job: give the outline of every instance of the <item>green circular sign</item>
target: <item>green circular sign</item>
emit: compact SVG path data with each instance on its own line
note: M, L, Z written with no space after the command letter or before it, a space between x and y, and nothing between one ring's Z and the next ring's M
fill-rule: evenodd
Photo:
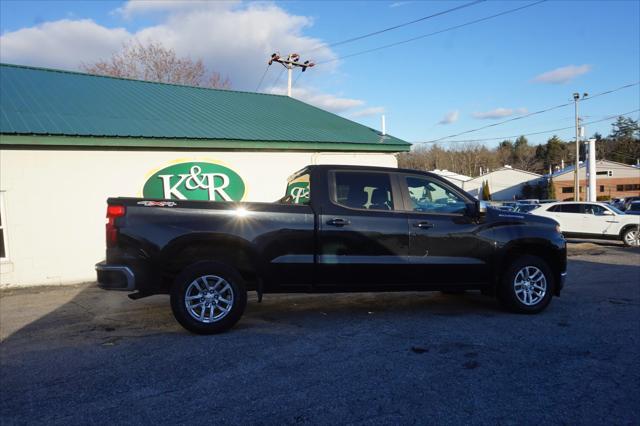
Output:
M310 200L310 195L309 182L305 181L295 180L297 181L290 182L287 188L287 195L291 197L291 202L295 204L308 204Z
M217 201L241 201L245 192L245 185L241 177L234 171L224 166L208 162L185 162L166 167L155 173L145 182L143 189L143 197L146 198Z

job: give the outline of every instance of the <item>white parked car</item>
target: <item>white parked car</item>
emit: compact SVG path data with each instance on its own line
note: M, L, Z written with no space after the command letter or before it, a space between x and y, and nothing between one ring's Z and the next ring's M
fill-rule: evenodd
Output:
M627 215L613 206L604 203L582 202L558 202L545 204L529 213L552 218L559 223L561 232L567 237L597 239L614 239L623 241L625 245L636 247L640 246L640 216L632 215Z

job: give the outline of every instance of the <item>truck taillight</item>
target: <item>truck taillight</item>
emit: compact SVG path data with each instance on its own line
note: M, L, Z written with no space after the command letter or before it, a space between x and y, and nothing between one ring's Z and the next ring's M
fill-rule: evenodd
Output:
M106 225L106 241L107 247L113 247L117 245L118 237L118 230L115 224L115 218L121 217L125 215L126 211L125 207L120 205L108 205L107 212L107 217L108 221Z

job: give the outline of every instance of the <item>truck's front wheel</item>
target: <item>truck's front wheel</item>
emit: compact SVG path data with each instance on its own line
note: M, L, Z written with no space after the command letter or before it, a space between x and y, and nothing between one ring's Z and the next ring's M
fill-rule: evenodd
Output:
M550 268L544 260L536 256L524 255L514 260L508 267L503 276L497 292L498 298L503 305L514 312L532 314L537 313L545 309L551 300L554 289L553 275Z
M171 291L171 308L176 319L185 329L198 334L212 334L224 332L234 326L243 314L246 305L247 295L243 281L239 273L234 269L224 264L217 262L204 261L193 264L183 270L175 279Z

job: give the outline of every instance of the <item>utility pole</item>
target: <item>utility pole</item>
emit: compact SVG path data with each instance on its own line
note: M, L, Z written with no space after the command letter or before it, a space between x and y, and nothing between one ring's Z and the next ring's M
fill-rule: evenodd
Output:
M283 65L288 71L288 75L287 96L290 97L292 96L292 74L293 68L298 67L302 68L302 72L305 72L307 68L311 68L316 64L307 60L304 62L300 62L300 56L296 53L290 53L286 59L280 57L278 53L273 53L268 63L270 66L273 62L277 62Z
M580 201L579 186L579 167L580 145L580 122L578 110L578 105L580 98L581 100L580 94L576 92L573 96L575 107L575 137L576 149L575 158L574 181L574 201ZM589 95L583 92L582 99L584 99Z

